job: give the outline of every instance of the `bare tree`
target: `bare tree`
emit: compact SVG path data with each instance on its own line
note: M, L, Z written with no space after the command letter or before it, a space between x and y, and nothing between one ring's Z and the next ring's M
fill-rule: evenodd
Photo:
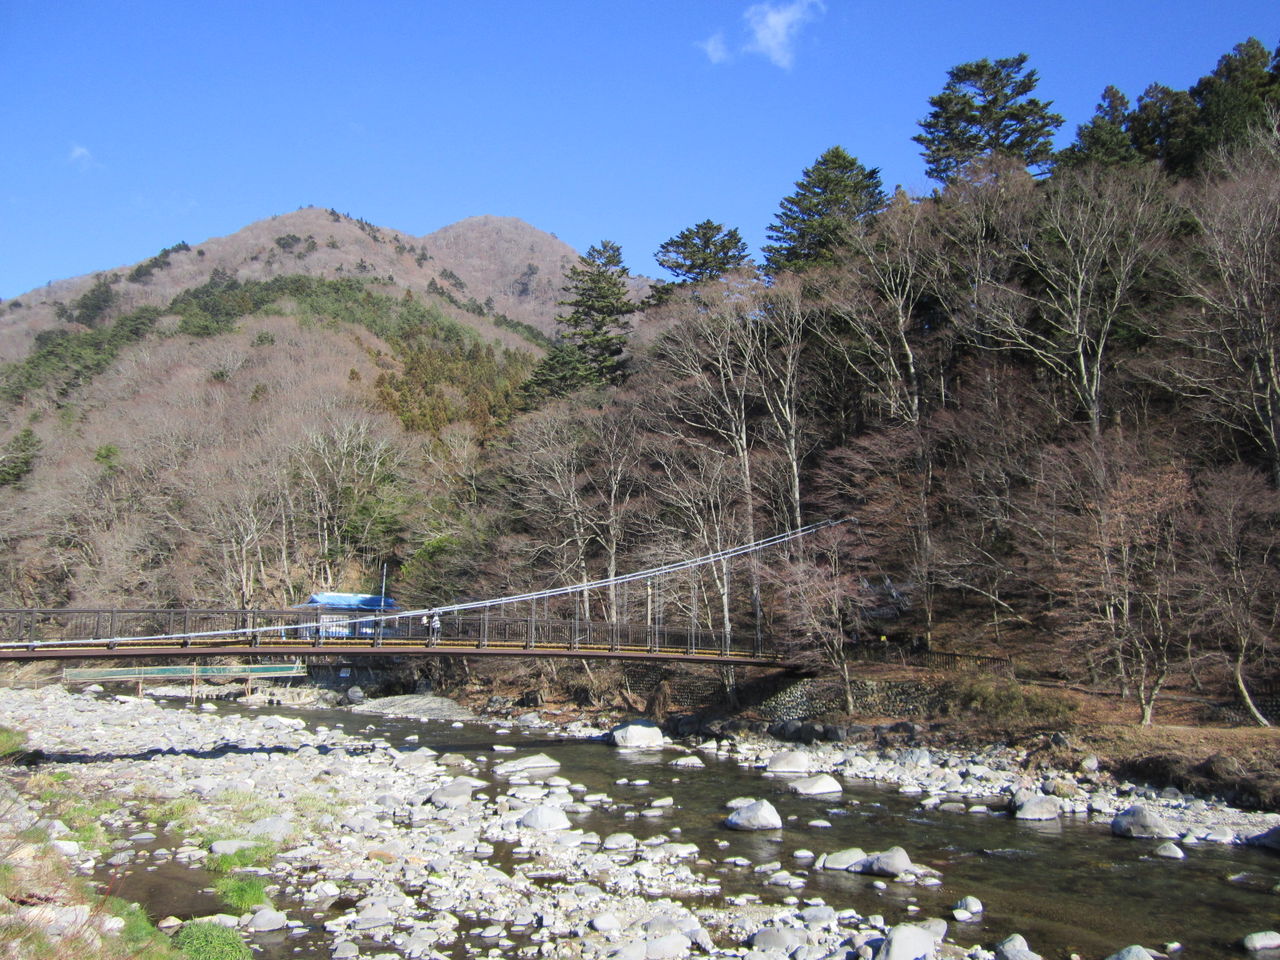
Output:
M1040 506L1040 524L1030 544L1047 568L1044 582L1049 589L1060 634L1094 670L1108 662L1113 666L1123 695L1136 694L1143 726L1151 723L1156 697L1169 678L1172 665L1189 637L1182 611L1179 533L1192 498L1189 472L1166 458L1145 453L1121 436L1104 436L1099 444L1090 440L1046 451L1042 484L1034 493Z
M919 437L919 427L903 425L865 434L830 452L815 481L819 501L834 510L838 504L855 517L858 534L865 546L865 564L873 564L878 579L890 584L919 611L926 644L932 642L939 582L936 531L936 493L928 459L922 466L918 451L930 442Z
M1176 351L1160 373L1180 390L1202 400L1201 411L1205 418L1252 438L1266 459L1274 486L1280 487L1280 136L1273 121L1267 130L1257 132L1244 148L1221 158L1217 175L1204 180L1189 194L1189 209L1199 229L1192 242L1193 261L1187 265L1183 276L1191 297L1191 308L1171 317L1164 330Z
M1144 284L1152 283L1153 268L1162 256L1174 217L1166 181L1154 166L1117 169L1091 165L1058 172L1047 185L1032 215L1013 220L1010 241L1016 257L1030 274L1021 282L1006 284L1007 295L995 298L981 332L987 346L1026 352L1062 380L1071 390L1096 441L1103 427L1105 378L1111 363L1111 340L1122 324L1143 325L1141 294Z
M582 480L586 464L586 444L582 424L570 408L554 404L521 420L512 431L508 464L514 480L512 495L521 519L534 538L533 560L551 561L556 577L563 583L590 581L588 562L592 547L592 530ZM590 597L583 596L580 600L584 619L590 619Z
M380 433L371 420L336 420L324 428L312 430L292 448L288 457L298 498L287 506L294 529L309 530L314 539L315 581L332 586L349 574L348 565L360 561L376 566L392 557L403 536L403 511L400 496L408 460L402 447Z
M724 452L686 444L679 438L655 438L649 452L658 469L652 481L655 501L659 504L658 534L679 543L692 545L701 553L719 552L741 543L749 524L750 505L742 495L737 463ZM733 572L730 560L721 560L706 567L714 594L705 605L715 613L708 617L713 627L718 618L725 646L729 643L733 632L732 609ZM699 603L691 599L689 607L691 622L697 624ZM697 580L691 580L691 592L702 588Z
M513 429L509 463L515 483L511 493L523 521L539 541L534 553L551 560L561 580L584 582L594 579L591 565L602 561L604 577L616 577L620 562L634 532L642 488L641 451L634 408L610 403L602 408L575 408L565 405L549 407L525 418ZM620 608L616 585L607 587L606 614L612 621L619 618ZM590 596L581 597L583 617L590 618Z
M936 569L942 586L983 597L990 605L994 630L998 639L1003 621L1031 623L1037 613L1015 605L1018 595L1034 588L1031 574L1013 546L1026 524L1024 495L1033 478L1041 447L1061 420L1051 395L1038 390L1028 369L996 360L992 355L979 355L966 362L957 373L954 404L933 412L929 423L935 445L941 450L936 484L938 499L937 515L947 518Z
M932 220L932 201L914 202L900 192L876 219L850 227L846 252L837 268L825 273L818 300L829 321L817 328L825 349L840 359L843 372L853 379L880 419L889 423L919 424L922 414L923 376L920 348L926 329L921 305L931 291L938 240Z
M768 568L768 583L777 592L779 625L786 631L779 644L789 665L815 670L833 668L841 680L846 713L853 713L855 708L852 687L852 665L857 635L866 628L865 614L877 601L867 586L865 557L859 557L865 546L844 527L822 531L807 539L787 557Z
M1245 675L1269 654L1280 611L1280 576L1275 568L1276 551L1280 543L1275 524L1280 515L1280 494L1257 472L1239 465L1214 471L1201 478L1196 490L1196 513L1187 530L1187 589L1193 600L1188 613L1205 642L1219 645L1228 658L1236 690L1252 718L1262 726L1270 725L1257 706L1249 690Z
M702 285L670 305L673 323L668 334L656 345L652 356L653 376L662 383L650 428L655 433L678 431L686 443L714 453L726 452L733 458L743 511L745 540L757 540L756 516L755 450L760 432L754 409L760 398L757 372L753 360L760 339L745 318L759 312L760 282L753 276L731 274L714 283ZM758 571L753 563L749 568L757 644L762 642L762 611Z

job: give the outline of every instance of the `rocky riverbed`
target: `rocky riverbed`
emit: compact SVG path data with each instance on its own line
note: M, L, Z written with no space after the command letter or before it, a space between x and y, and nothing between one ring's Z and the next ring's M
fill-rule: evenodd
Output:
M1094 819L1110 825L1118 843L1147 842L1153 856L1175 861L1199 845L1280 844L1280 815L1243 812L1215 802L1110 781L1085 757L1077 769L1027 774L1025 754L1000 747L966 754L836 743L796 747L749 735L676 746L642 723L615 734L626 749L658 752L674 783L694 781L726 763L758 772L755 796L725 796L709 839L697 844L674 796L627 797L648 780L620 778L609 791L562 776L551 736L604 737L586 724L554 725L535 712L491 729L487 751L438 752L408 736L398 746L360 729L376 713L463 724L469 715L438 697L390 698L365 705L341 725L266 712L243 715L209 704L199 709L165 708L148 699L77 694L53 687L0 693L0 724L28 731L28 747L43 752L37 775L58 775L64 788L98 800L107 834L73 839L57 821L42 822L59 852L80 871L172 869L252 847L269 854L258 866L272 902L238 915L211 915L277 956L293 955L289 942L330 957L573 957L636 960L707 956L746 957L750 960L953 957L1016 959L1063 954L1056 944L1030 944L1015 935L978 946L958 934L983 916L984 903L960 889L935 916L923 916L909 893L939 887L947 875L898 845L876 850L821 845L826 820L784 821L763 787L784 784L785 796L827 798L836 813L845 787L860 780L889 784L931 817L1011 816L1032 823ZM870 891L907 890L891 910L825 902L811 891L820 874L864 876ZM734 856L727 850L736 830L774 839L802 829L814 849L790 845L786 855ZM1277 918L1274 895L1269 912L1233 936L1264 949ZM1124 948L1113 956L1134 960L1178 948L1165 941ZM604 833L576 826L608 813L637 825ZM733 890L722 889L723 870L736 870ZM519 730L543 733L536 747ZM1255 881L1275 884L1274 868Z

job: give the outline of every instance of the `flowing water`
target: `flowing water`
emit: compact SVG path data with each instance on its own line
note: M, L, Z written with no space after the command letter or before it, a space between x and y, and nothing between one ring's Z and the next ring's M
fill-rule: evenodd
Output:
M1156 948L1174 940L1184 945L1183 957L1198 959L1231 955L1230 945L1247 933L1280 927L1280 857L1260 850L1214 844L1190 845L1182 862L1152 856L1156 841L1116 839L1104 825L1073 818L1050 824L1016 821L1004 816L924 811L915 799L869 782L847 782L840 798L802 798L787 792L786 783L728 761L706 758L706 769L671 768L671 751L626 752L595 742L563 740L535 731L497 735L491 726L474 722L457 729L446 721L383 718L338 711L297 711L308 722L387 741L405 752L419 747L483 757L486 764L543 751L561 762L558 774L639 810L654 798L673 796L676 806L659 818L626 817L626 808L574 817L575 826L605 834L625 830L641 839L661 832L698 845L723 890L721 896L749 892L775 903L787 896L820 897L838 909L850 908L900 922L913 916L950 918L950 907L964 895L978 896L987 908L979 923L951 923L950 936L959 943L991 945L1015 931L1046 957L1102 957L1132 942ZM914 860L942 871L941 887L891 884L875 890L872 878L832 871L805 871L808 862L791 857L801 847L819 853L857 846L870 851L902 845ZM119 877L117 893L145 904L155 919L171 913L183 918L212 911L206 897L195 904L187 898L208 883L208 876L174 863ZM783 831L744 833L724 829L725 801L737 796L768 797L785 820ZM720 862L735 855L759 864L773 860L808 881L802 891L763 886L751 870ZM270 945L264 955L272 957L328 956L323 934ZM300 905L282 906L315 926L324 921ZM517 747L517 753L492 753L494 742ZM830 821L830 828L807 826L814 818ZM623 780L648 780L648 785L619 784Z

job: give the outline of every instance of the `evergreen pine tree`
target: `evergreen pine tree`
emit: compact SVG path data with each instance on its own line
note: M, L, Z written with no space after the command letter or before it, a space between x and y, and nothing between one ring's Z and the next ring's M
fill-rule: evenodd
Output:
M684 230L662 244L655 254L656 262L680 281L696 283L719 278L731 270L746 266L749 262L748 250L737 229L725 227L708 219Z
M922 146L928 177L949 184L972 160L998 153L1015 158L1029 167L1039 167L1052 159L1052 133L1062 125L1064 118L1048 109L1053 104L1031 97L1039 80L1035 69L1026 70L1027 54L1020 54L1014 57L970 62L951 68L942 92L928 101L933 109L919 125L923 131L912 139Z
M772 242L763 247L766 272L772 277L785 270L794 271L831 262L841 245L849 224L875 214L884 208L887 201L878 169L866 167L839 146L834 146L823 153L812 167L805 169L794 194L783 199L774 223L765 231Z
M1130 116L1129 129L1133 145L1145 159L1158 161L1167 173L1185 176L1193 171L1198 157L1196 148L1197 132L1197 106L1189 93L1153 83L1139 97L1136 108Z
M593 246L566 272L566 283L562 290L569 296L559 304L570 308L568 313L556 318L562 330L560 341L537 366L524 390L532 399L563 395L586 386L618 382L621 378L621 357L630 325L625 317L638 308L629 298L626 283L629 273L623 262L620 248L615 242L604 241L598 246Z
M1104 166L1116 166L1139 161L1141 157L1133 145L1128 129L1129 103L1123 93L1113 86L1107 85L1089 123L1078 126L1075 142L1060 153L1054 162L1064 166L1076 166L1094 162Z
M1280 88L1275 70L1280 67L1280 57L1273 62L1273 55L1257 38L1249 38L1220 59L1214 71L1197 82L1189 91L1199 110L1196 120L1196 151L1201 156L1218 146L1239 141L1254 127L1265 120L1268 103L1280 104Z

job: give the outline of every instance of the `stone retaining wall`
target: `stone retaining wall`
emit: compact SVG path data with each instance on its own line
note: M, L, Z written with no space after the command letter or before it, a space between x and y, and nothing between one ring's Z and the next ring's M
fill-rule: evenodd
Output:
M682 711L694 711L716 706L723 702L725 687L720 675L714 668L697 667L674 670L665 664L627 662L623 666L624 679L629 690L638 697L649 698L662 682L668 685L671 708Z
M851 683L856 716L922 717L934 712L942 701L936 685L918 681L878 681L856 680ZM843 714L845 710L844 694L841 685L815 678L799 678L759 704L755 711L769 721L806 719L832 713Z
M840 685L828 679L775 674L748 680L741 677L735 691L741 707L751 709L766 721L799 720L845 712L844 694ZM668 685L672 710L695 712L722 705L725 701L723 680L716 668L698 667L673 670L667 665L648 663L626 663L622 669L629 690L637 696L648 698L662 682ZM852 683L856 715L872 717L922 717L934 712L942 701L936 685L919 681L880 681L856 680Z
M1280 723L1280 692L1275 693L1253 694L1251 698L1257 708L1271 723L1276 724ZM1245 709L1241 703L1241 710Z

